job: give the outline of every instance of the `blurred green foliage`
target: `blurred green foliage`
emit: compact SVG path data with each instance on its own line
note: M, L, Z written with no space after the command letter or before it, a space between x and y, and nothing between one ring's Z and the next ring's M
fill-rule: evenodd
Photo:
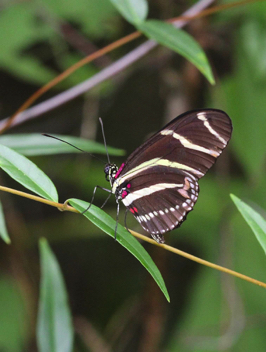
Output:
M80 216L73 214L59 214L24 200L5 196L2 201L13 246L1 245L0 316L0 349L15 352L36 350L34 339L36 304L38 297L38 256L36 252L37 239L44 235L52 244L65 278L76 331L75 351L104 351L103 346L112 351L143 351L150 332L161 340L149 350L154 351L265 351L266 294L262 288L204 267L190 267L188 261L146 246L162 273L171 298L171 303L165 306L161 292L151 282L145 270L127 253ZM118 146L124 132L129 143L133 134L135 144L140 145L142 136L164 124L152 119L153 109L141 116L141 129L136 120L142 105L154 106L166 90L164 112L168 107L167 100L173 91L165 88L165 82L181 81L175 93L188 108L213 107L225 110L232 119L234 128L231 142L214 169L200 181L200 196L195 208L181 228L172 232L167 238L168 243L206 259L266 282L264 253L251 230L236 209L229 196L230 192L242 199L265 218L266 118L266 99L265 32L266 2L259 2L219 13L190 31L197 34L207 46L207 56L213 64L217 84L212 88L198 78L192 81L196 74L176 58L175 64L160 52L143 60L142 72L160 71L161 87L156 87L160 93L149 105L145 99L133 100L140 92L149 94L147 75L143 91L137 83L132 95L123 96L123 90L128 91L128 86L115 85L105 101L97 91L101 115L105 121L107 141L115 134ZM3 70L26 82L45 83L64 67L83 54L72 49L55 29L59 19L70 23L97 46L133 31L118 15L108 1L84 0L45 1L19 3L4 7L0 16L1 36L0 64ZM58 188L61 200L74 197L89 201L96 183L106 187L101 164L93 160L89 161L82 155L77 157L61 156L32 158L51 177ZM181 12L182 4L168 6L167 5L150 3L152 17L175 17ZM43 125L23 128L39 133L54 126L43 117ZM35 55L29 50L37 44L45 43L50 49ZM128 103L126 112L115 105L113 118L110 110L117 93L121 105ZM100 68L85 68L78 80L84 79ZM189 104L192 95L201 96L201 106ZM105 210L115 218L115 208L110 200ZM100 206L105 199L105 193L98 191L96 203ZM61 133L68 134L68 122L63 119ZM128 226L139 230L134 219L128 218ZM133 77L137 77L138 67L133 67ZM64 111L72 120L75 113ZM131 113L137 117L131 126ZM74 135L80 128L76 124L73 129ZM126 149L131 149L130 145L122 145ZM41 20L35 20L38 13Z
M2 29L0 40L0 47L5 49L0 51L0 66L21 78L40 84L45 84L59 73L83 57L71 52L67 46L60 32L60 26L64 24L64 21L77 25L82 31L85 36L87 35L91 40L102 38L109 38L115 33L114 18L115 10L108 0L90 0L89 2L85 0L59 0L53 1L47 0L16 3L8 5L2 9L0 20L0 25ZM69 79L69 84L76 84L78 80L83 80L97 71L93 65L82 68ZM31 50L37 50L41 43L46 43L46 53L40 53L41 57L32 55ZM54 65L49 64L52 54L54 54L58 68Z
M26 302L23 296L19 283L14 280L7 275L1 275L0 280L0 308L1 306L0 323L1 328L0 331L0 345L2 351L8 351L12 352L21 351L22 346L25 344L27 339L29 335L29 324L30 322L28 317L27 312Z

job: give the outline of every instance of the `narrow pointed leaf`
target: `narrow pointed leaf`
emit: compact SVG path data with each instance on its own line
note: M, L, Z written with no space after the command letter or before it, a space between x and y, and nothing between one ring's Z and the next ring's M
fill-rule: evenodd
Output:
M132 24L136 24L146 19L148 12L148 4L146 0L110 0L112 3L126 20Z
M54 139L46 137L40 134L31 133L33 134L20 134L8 135L0 136L0 143L24 155L30 156L41 155L57 154L64 153L80 153L80 151L64 143ZM61 135L54 135L54 136L66 141L83 150L90 153L97 153L106 155L106 150L103 144L81 138L69 136ZM108 154L118 156L124 155L124 151L120 149L113 148L108 146Z
M9 148L2 145L0 145L0 167L6 172L14 179L28 189L34 192L44 198L50 200L57 202L58 201L58 197L56 189L53 183L35 164L25 157L21 155Z
M169 302L170 300L168 292L163 279L160 272L157 267L154 263L150 256L137 240L126 230L118 223L117 232L117 241L139 260L141 264L145 267L152 276L159 287ZM108 215L102 210L91 204L90 210L83 214L86 217L97 226L109 235L109 236L114 237L114 233L116 222ZM85 210L89 205L89 203L76 199L70 199L69 202L73 207L81 212Z
M266 222L264 218L257 212L251 207L237 197L235 195L231 194L231 198L242 215L248 224L250 226L256 237L263 249L266 255Z
M0 237L8 244L12 243L11 242L10 238L7 231L5 222L5 218L3 210L2 204L0 201Z
M46 240L41 239L39 244L41 257L41 279L40 296L37 325L37 336L38 352L73 352L73 329L70 311L68 304L66 289L59 265Z
M209 64L206 56L204 52L198 43L186 32L180 29L175 28L172 24L156 20L149 20L138 24L138 29L142 32L148 37L178 53L187 59L196 66L203 75L208 79L211 84L215 83L211 68Z

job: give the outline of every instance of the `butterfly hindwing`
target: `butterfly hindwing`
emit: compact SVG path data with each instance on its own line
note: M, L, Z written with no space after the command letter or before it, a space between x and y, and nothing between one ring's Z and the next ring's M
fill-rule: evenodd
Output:
M122 200L144 229L158 242L164 243L163 234L179 226L185 220L186 216L193 208L198 196L199 189L197 181L195 177L183 172L178 169L173 169L169 171L167 167L157 166L156 165L143 172L137 177L128 180L127 187L129 184L128 193Z

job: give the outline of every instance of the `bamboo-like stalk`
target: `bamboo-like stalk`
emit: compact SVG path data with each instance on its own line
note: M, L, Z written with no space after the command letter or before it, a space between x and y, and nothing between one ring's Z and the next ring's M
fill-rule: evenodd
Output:
M157 246L161 248L179 255L198 263L228 274L262 287L266 288L266 283L257 280L237 272L207 261L187 253L176 248L165 244L160 244L148 237L142 235L134 231L130 230L130 233L137 238ZM0 191L4 191L10 193L30 199L55 207L62 211L69 211L77 213L81 213L79 211L65 203L61 204L61 203L54 202L40 197L3 186L0 186Z

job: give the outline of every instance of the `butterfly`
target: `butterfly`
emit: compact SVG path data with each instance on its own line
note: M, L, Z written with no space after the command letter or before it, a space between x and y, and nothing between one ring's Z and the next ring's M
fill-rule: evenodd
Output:
M116 239L120 200L137 220L145 231L149 233L153 239L159 243L165 243L164 234L180 226L194 206L198 198L199 190L198 180L206 174L227 145L231 137L232 131L232 121L225 112L215 109L205 109L185 112L174 119L151 137L147 141L134 151L120 167L111 163L107 149L102 120L100 120L104 142L106 149L108 162L104 169L106 180L110 182L111 190L98 186L94 188L92 199L89 206L83 213L89 210L94 198L96 190L99 188L110 193L108 197L104 203L104 205L113 193L117 203L117 218L115 230ZM68 142L54 136L44 134L45 136L57 139L83 152L84 151Z
M165 243L164 234L180 226L194 206L198 198L199 190L198 180L206 174L227 145L231 137L232 129L231 119L225 112L215 109L204 109L185 112L174 119L151 137L143 144L135 150L119 168L115 164L111 164L108 157L108 162L105 166L104 170L106 178L110 183L111 187L110 193L114 194L118 205L118 214L120 200L133 215L144 229L150 234L153 239L159 243Z

